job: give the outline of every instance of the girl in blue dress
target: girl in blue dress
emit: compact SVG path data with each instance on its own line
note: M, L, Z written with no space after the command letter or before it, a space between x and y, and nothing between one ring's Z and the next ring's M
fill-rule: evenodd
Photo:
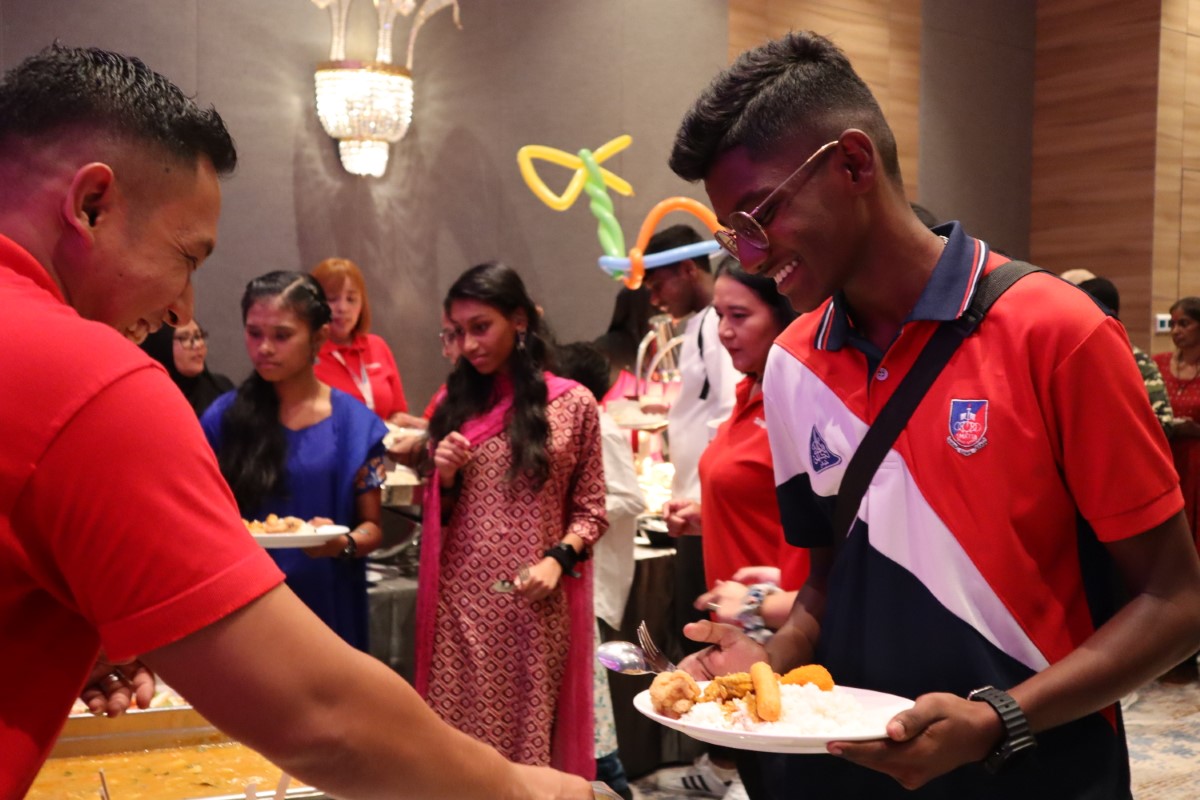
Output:
M366 652L368 645L367 601L364 556L379 546L382 536L380 521L385 425L361 402L320 382L312 371L316 355L329 333L330 309L320 285L305 273L276 271L250 281L241 302L246 348L255 370L239 388L218 398L200 420L244 517L263 520L269 514L298 517L319 524L335 522L353 530L320 546L302 549L273 549L269 552L287 576L287 585L327 624L352 645Z

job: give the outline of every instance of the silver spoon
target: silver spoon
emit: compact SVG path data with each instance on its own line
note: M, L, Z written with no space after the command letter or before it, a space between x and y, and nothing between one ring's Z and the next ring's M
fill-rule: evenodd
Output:
M656 671L649 666L644 651L638 645L624 641L609 641L599 645L596 652L598 659L603 666L617 673L629 675L656 674Z

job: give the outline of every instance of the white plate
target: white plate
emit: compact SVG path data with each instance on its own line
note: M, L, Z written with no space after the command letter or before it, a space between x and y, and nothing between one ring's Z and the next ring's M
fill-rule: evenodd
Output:
M638 420L627 422L617 422L618 428L626 430L645 431L656 431L665 428L668 424L666 416L655 416L651 418Z
M341 525L326 525L314 528L306 523L299 532L291 533L274 533L252 534L255 540L263 547L267 549L312 547L320 545L336 537L349 533L349 527Z
M672 719L655 712L647 689L634 697L634 708L653 720L703 742L740 749L775 753L806 754L827 753L826 744L835 741L864 741L886 738L886 723L896 714L914 706L914 701L899 696L863 689L835 685L834 693L848 694L858 699L868 720L868 724L836 733L816 736L799 736L789 733L737 731L698 725ZM697 682L703 690L707 682Z

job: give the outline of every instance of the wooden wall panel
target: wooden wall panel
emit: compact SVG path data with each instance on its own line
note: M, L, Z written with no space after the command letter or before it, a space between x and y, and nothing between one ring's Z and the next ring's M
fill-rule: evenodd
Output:
M1135 323L1139 334L1151 337L1150 350L1170 349L1169 335L1154 335L1152 320L1155 313L1165 312L1180 295L1180 251L1179 230L1181 219L1182 166L1185 135L1185 77L1189 46L1187 32L1163 26L1160 44L1160 62L1156 140L1157 146L1155 174L1152 259L1149 306L1143 323L1131 317L1130 322Z
M1173 31L1164 31L1164 40L1173 42L1174 46L1169 51L1164 48L1164 59L1169 57L1172 65L1170 77L1173 81L1169 97L1164 97L1161 106L1162 113L1181 116L1182 138L1182 168L1187 169L1200 169L1200 75L1196 72L1200 64L1200 32L1188 33L1177 33ZM1167 99L1177 104L1172 110L1167 107ZM1164 73L1164 80L1169 78Z
M921 70L921 0L897 0L890 4L890 17L891 45L889 49L888 92L884 109L897 141L899 162L907 196L914 201L919 200L920 94Z
M1158 112L1152 289L1150 313L1164 313L1175 300L1182 296L1200 294L1200 179L1200 0L1162 0ZM1155 352L1171 350L1169 335L1150 332L1149 349Z
M1188 18L1194 0L1161 0L1161 26L1165 29L1180 32L1186 32L1188 25Z
M1181 223L1179 229L1179 263L1181 267L1179 275L1178 292L1176 298L1186 296L1200 296L1200 170L1183 170L1181 178ZM1169 338L1159 350L1170 349ZM1159 309L1165 312L1169 303Z
M886 9L877 8L874 4L859 2L835 3L810 0L775 0L769 6L768 21L773 31L784 32L790 29L808 29L830 38L846 52L859 75L876 92L882 106L888 93L890 37Z
M729 4L729 59L731 63L740 53L757 46L772 37L767 20L768 0L733 0Z
M1030 249L1032 261L1057 272L1082 267L1115 281L1122 295L1122 314L1136 343L1148 343L1154 237L1161 0L1047 0L1038 4L1035 79Z
M906 190L912 199L918 196L919 105L920 78L921 0L840 0L729 0L729 51L731 60L746 49L792 30L813 30L830 38L846 52L857 71L876 96L895 133Z

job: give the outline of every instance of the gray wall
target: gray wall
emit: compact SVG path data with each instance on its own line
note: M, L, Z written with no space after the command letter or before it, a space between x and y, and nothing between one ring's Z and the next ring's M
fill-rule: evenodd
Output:
M197 277L198 317L212 333L211 366L239 381L250 369L241 344L238 299L247 279L272 269L307 269L329 255L349 257L365 268L377 332L390 342L396 355L411 404L421 408L444 375L436 337L441 296L462 269L484 260L502 258L520 269L562 340L594 337L606 328L617 286L597 268L596 222L583 202L563 213L552 211L531 195L517 172L515 153L524 144L546 144L571 152L629 133L634 145L604 165L634 184L634 198L613 196L629 247L647 210L659 200L679 193L703 199L702 189L677 180L664 165L680 115L726 60L727 8L723 0L461 0L463 30L456 30L445 10L430 20L420 34L415 59L416 106L413 127L393 149L387 174L378 180L349 176L339 165L335 145L314 116L313 65L329 56L329 14L304 0L0 0L0 67L8 68L57 37L69 44L95 45L136 55L223 114L240 148L241 166L225 186L219 246ZM347 57L370 58L375 50L374 10L369 0L356 0L351 16ZM400 17L394 45L397 61L403 61L411 18ZM570 176L547 164L541 172L557 192Z
M961 219L968 231L1015 257L1028 257L1030 206L1036 0L922 0L922 60L920 126L920 201L943 220Z
M226 184L219 248L197 277L199 319L212 331L211 364L239 381L250 369L241 344L237 301L247 279L275 268L306 269L332 254L353 258L366 270L377 331L392 343L412 405L421 406L444 375L436 339L440 298L459 272L476 262L499 257L519 267L562 340L590 338L604 331L617 287L597 269L596 223L583 202L560 214L543 205L524 187L514 155L523 144L547 144L572 152L629 132L635 144L605 165L634 184L636 196L613 199L629 245L651 205L677 193L705 199L701 188L681 183L664 165L679 116L726 61L728 4L717 0L461 0L463 31L456 30L447 11L432 18L419 37L414 68L417 94L414 124L405 139L393 147L388 173L380 180L352 177L339 166L335 143L321 129L314 112L312 67L329 53L329 15L304 0L0 0L0 67L8 67L58 37L69 44L93 44L134 54L222 112L239 144L242 166ZM920 200L943 219L961 219L971 231L1017 257L1028 254L1035 0L923 0ZM374 53L375 17L370 0L357 0L351 14L348 57L369 57ZM394 49L403 60L411 18L398 18ZM543 164L541 171L551 188L561 190L567 171Z

